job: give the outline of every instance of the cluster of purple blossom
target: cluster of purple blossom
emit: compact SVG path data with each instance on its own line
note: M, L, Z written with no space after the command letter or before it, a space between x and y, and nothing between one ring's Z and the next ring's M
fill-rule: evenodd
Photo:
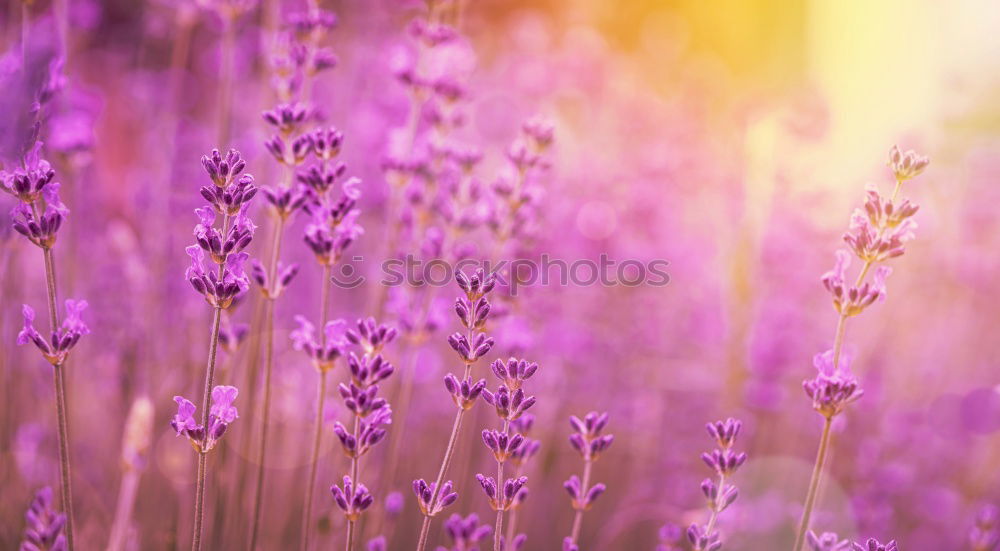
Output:
M238 417L236 386L215 384L219 344L234 358L242 341L254 342L246 370L253 408L241 407L258 433L250 549L259 548L258 530L269 504L264 495L277 303L300 272L299 265L282 261L283 236L304 212L302 240L321 271L318 319L296 314L290 347L303 353L318 375L314 433L301 515L301 547L306 550L317 527L329 528L327 510L335 506L346 521L346 550L353 551L364 534L362 521L379 508L375 483L392 489L400 449L393 447L386 467L380 463L362 476L362 460L393 434L401 441L421 345L441 326L432 285L390 291L380 286L373 314L350 327L343 319L330 319L331 271L365 232L360 223L361 180L350 176L340 155L345 139L313 101L314 77L338 63L325 41L338 19L311 0L306 10L290 13L275 37L270 64L277 105L261 114L270 134L263 145L281 173L275 185L257 186L238 150L213 151L201 160L211 182L199 190L207 204L199 208L185 278L211 308L212 318L203 396L200 405L176 395L177 412L169 422L177 435L186 437L198 456L192 549L204 547L208 458ZM459 57L468 44L456 28L460 2L430 0L408 29L416 51L395 73L411 99L405 126L396 130L382 170L390 187L387 256L413 251L429 259L497 258L508 253L531 255L541 219L542 178L554 138L553 126L537 118L527 121L505 153L506 164L498 178L486 185L476 172L484 153L461 142L457 136L469 119L468 93ZM542 387L537 364L506 351L489 365L497 387L472 372L501 344L515 350L501 335L498 320L518 310L500 275L480 270L454 275L461 292L453 307L462 328L445 339L463 368L442 378L456 413L435 479L415 479L412 485L422 522L417 550L428 548L434 518L457 503L464 477L449 477L480 396L497 417L496 426L481 429L481 440L496 464L496 472L474 475L496 517L492 528L475 514L453 514L442 524L450 544L436 551L478 551L492 534L494 551L526 549L528 534L518 532L517 515L529 496L527 468L542 442L531 438L537 399L524 388L528 380ZM926 170L928 159L893 147L888 158L896 186L891 196L868 189L863 206L854 212L833 269L822 277L838 317L833 347L813 357L816 376L803 382L803 389L825 424L793 551L897 551L897 541L853 541L810 529L832 438L831 424L865 393L844 349L847 321L885 298L890 269L885 263L902 255L915 234L918 206L899 195L904 184ZM69 212L60 199L53 166L41 156L42 144L33 137L17 168L0 174L0 186L16 200L10 226L43 252L51 329L46 336L35 327L36 312L26 304L17 344L33 343L54 368L64 514L55 507L51 488L39 490L28 509L21 551L73 549L73 519L64 372L70 352L90 330L81 317L88 302L69 299L59 320L53 248ZM714 474L700 484L708 509L707 520L681 528L670 523L661 529L659 551L716 551L724 547L717 521L741 495L732 478L747 461L747 454L733 449L743 423L731 418L706 425L717 447L701 457ZM595 412L571 419L570 447L583 459L583 472L564 481L574 517L562 550L578 551L590 542L582 534L582 517L608 489L592 481L595 462L612 447L614 435L605 434L610 414ZM331 485L321 523L312 509L325 428L329 427L350 464L340 482ZM966 541L972 551L994 551L1000 543L1000 514L989 506L978 515ZM268 257L247 262L257 227L251 218L252 198L263 195L271 221ZM145 437L128 437L123 455L127 469L142 470L151 429L138 429ZM344 374L336 389L347 417L333 421L325 405L328 377L340 365ZM229 317L246 298L252 280L260 289L258 308L250 325L233 323ZM235 19L251 9L252 1L211 2L231 34ZM403 509L403 497L394 492L385 497L384 518L394 521ZM367 550L384 551L391 541L377 524ZM385 348L399 338L406 341L398 371ZM60 89L55 78L38 93L41 107ZM113 528L120 549L130 527ZM266 347L263 370L255 362L258 345ZM863 264L856 276L849 274L853 255ZM391 314L400 330L377 320ZM471 235L479 228L492 239Z

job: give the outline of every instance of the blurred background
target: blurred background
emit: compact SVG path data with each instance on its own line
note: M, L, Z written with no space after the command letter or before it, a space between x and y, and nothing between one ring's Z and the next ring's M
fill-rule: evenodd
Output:
M450 139L484 153L475 175L486 187L509 169L505 153L525 120L541 115L556 128L549 168L537 176L536 231L506 254L575 259L668 260L669 286L529 286L490 328L498 343L491 356L522 355L542 366L531 385L540 451L526 469L531 491L518 516L529 549L558 549L573 520L562 482L583 467L568 442L568 415L608 410L616 442L594 469L609 490L585 516L580 543L584 550L655 549L662 524L703 522L706 512L698 483L709 474L698 457L713 446L702 427L706 421L737 416L746 423L740 445L751 458L735 479L742 496L718 521L727 550L790 549L822 424L800 384L814 375L812 356L831 347L837 316L819 279L829 268L867 185L892 186L886 155L893 143L931 157L931 166L902 192L919 205L917 237L893 264L887 299L851 321L845 338L866 395L836 422L830 467L813 526L851 538L897 539L905 550L973 549L967 536L980 509L1000 502L1000 383L998 326L1000 221L995 214L1000 172L1000 5L986 0L778 1L460 1L450 16L462 39L428 70L451 71L467 86L462 123ZM147 397L155 412L127 537L130 549L184 548L190 531L195 456L169 426L175 394L197 395L211 314L183 278L204 173L198 158L215 147L240 149L259 184L276 181L279 169L262 145L270 132L259 114L277 103L269 71L273 30L303 6L294 1L188 3L183 0L9 0L0 23L4 147L19 132L17 83L40 81L63 50L66 82L40 132L71 213L56 248L61 295L88 299L91 332L74 351L68 372L78 547L106 546L126 470L121 453L127 418L136 401ZM318 119L345 132L342 159L362 182L363 235L348 253L370 281L358 289L334 289L331 313L349 320L376 314L378 267L397 216L384 168L397 152L412 102L398 75L415 50L407 26L424 11L422 2L397 0L320 0L340 18L328 41L340 62L312 84ZM23 513L36 489L59 480L50 369L31 348L14 346L23 302L41 311L45 296L40 253L3 224L0 253L0 548L15 548L24 530ZM439 381L456 364L444 338L459 327L449 310L458 289L446 286L433 297L441 327L420 344L401 338L386 354L414 387L405 429L365 460L395 470L369 485L378 500L361 527L366 538L386 534L390 549L411 549L421 520L408 481L434 475L454 412ZM277 354L263 549L297 545L316 382L315 371L287 338L297 314L315 315L320 272L301 239L305 216L291 225L284 260L300 262L302 271L276 309ZM253 292L229 317L251 327L245 344L223 351L220 379L240 387L240 418L221 445L209 494L208 549L244 548L251 502L241 481L252 467L258 397L247 389L260 370ZM478 405L461 442L453 473L461 499L448 511L493 516L472 475L494 468L477 434L490 421L488 406ZM344 522L325 489L344 474L347 461L329 431L325 437L317 491L318 547L340 545ZM251 256L263 256L270 224L261 202ZM218 14L238 3L241 14L227 32ZM386 511L385 498L395 490L404 496L402 511ZM489 231L470 233L471 246L490 250ZM345 414L339 399L329 399L328 424ZM383 321L396 325L402 316L391 297ZM402 382L387 384L388 399L397 405ZM438 519L430 543L447 545ZM421 251L420 235L395 252Z

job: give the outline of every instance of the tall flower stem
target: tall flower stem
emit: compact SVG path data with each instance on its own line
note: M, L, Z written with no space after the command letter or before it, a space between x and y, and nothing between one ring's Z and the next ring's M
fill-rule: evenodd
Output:
M593 462L590 458L585 458L580 495L585 497L589 489L591 475ZM570 537L573 544L578 543L579 535L581 529L584 510L582 507L576 510L573 523Z
M213 317L206 370L202 404L202 427L209 427L210 404L211 392L213 388L217 361L218 343L221 324L222 308L216 304L213 308ZM204 513L204 497L207 474L207 451L198 449L198 456L195 510L195 516L192 540L192 551L200 551L202 542ZM226 234L229 228L229 214L223 216L222 235ZM222 279L224 271L224 263L219 263L219 279Z
M56 398L56 404L58 439L58 443L60 462L60 482L61 500L65 514L67 515L66 532L68 547L71 551L74 547L74 519L72 498L71 467L69 448L68 407L65 380L65 364L61 362L53 367L54 386ZM54 259L51 247L44 247L43 252L46 280L47 301L51 327L53 333L59 326L57 303L57 291Z
M799 526L796 541L792 551L800 551L805 541L805 535L808 530L812 512L818 492L829 446L831 437L831 433L832 417L826 417L814 467L812 474L801 520Z
M494 533L494 551L501 551L501 547L503 523L503 519L504 507L499 507L496 513L496 517ZM497 461L497 468L496 479L498 484L502 489L504 481L503 474L505 461ZM509 434L509 420L505 419L503 423L503 427L502 431L505 435Z
M712 534L719 515L719 503L717 497L712 504L712 511L707 525L706 532L708 534ZM719 476L718 488L723 489L725 488L725 484L726 478L724 474Z
M209 417L209 403L214 380L222 309L216 305L214 310L209 349L202 405L202 427L208 427ZM207 474L207 452L199 450L198 455L194 529L193 528L192 551L200 551L202 542L204 511L204 497Z
M309 472L307 482L302 531L302 550L306 551L309 547L309 540L312 523L312 509L316 477L322 438L322 431L327 379L327 369L321 369L318 391L313 448L309 463ZM328 319L328 312L329 292L332 266L324 264L321 288L321 311L320 316L321 344L325 349L326 343L326 333L324 329Z
M309 539L312 522L312 505L314 497L314 489L322 437L322 423L325 400L327 376L326 371L321 371L318 389L317 405L313 446L309 466L309 472L307 483L302 531L303 535L302 544L302 549L306 551L309 547Z
M265 356L264 393L261 417L261 437L257 457L257 473L255 489L254 511L251 531L250 550L256 549L259 533L265 471L265 466L271 397L271 381L273 368L274 348L274 326L275 304L274 289L267 289L267 295L265 309ZM276 277L278 259L280 255L285 219L281 215L277 215L268 270L268 281L273 287Z
M355 537L357 519L349 517L345 548L345 551L352 551ZM351 469L351 479L356 486L360 484L359 478L360 458L356 453L352 458ZM360 422L361 418L356 412L354 416L353 437L356 442L360 441Z
M437 500L440 490L442 484L449 468L456 448L457 439L460 432L464 415L466 411L464 408L458 408L444 456L441 464L432 495L431 504ZM432 517L425 515L422 523L421 530L418 542L417 551L425 551L431 521ZM471 365L466 365L465 372L463 380L469 378L471 371Z

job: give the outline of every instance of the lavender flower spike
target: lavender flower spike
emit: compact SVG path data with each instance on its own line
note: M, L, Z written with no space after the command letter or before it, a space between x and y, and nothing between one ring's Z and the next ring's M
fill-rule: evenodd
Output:
M424 517L418 542L417 550L422 551L426 548L431 519L458 496L451 493L451 482L443 483L455 452L465 413L470 410L480 395L487 396L485 379L474 383L471 375L474 364L492 348L494 341L485 334L485 320L491 308L485 296L496 287L496 276L480 269L469 275L460 270L455 273L455 281L466 297L458 301L462 306L455 310L466 331L456 333L448 338L449 345L457 352L463 364L462 379L450 373L445 376L445 385L457 409L455 417L436 480L429 484L422 479L414 480L414 491ZM498 400L494 394L490 394L492 404L497 408L497 412L506 411L503 432L507 432L510 421L516 419L534 403L534 398L526 398L519 388L516 402L510 399L509 389L501 386L505 396ZM498 475L494 482L494 496L490 496L492 504L507 488L506 482L503 489L496 488L497 480L503 480L502 463L498 463ZM496 502L503 507L498 508L498 524L495 534L495 548L499 543L502 512L508 508L508 502ZM510 496L512 500L523 485L519 478L509 487L517 489ZM471 315L462 308L476 310L477 314ZM484 489L489 496L488 485L483 484Z
M35 317L35 312L29 305L23 305L22 310L24 325L17 338L17 344L22 345L31 342L41 351L43 357L54 366L60 366L64 364L69 352L77 343L82 336L91 333L88 327L82 320L82 313L88 306L87 301L68 299L65 303L66 314L59 328L53 332L50 341L46 341L33 324Z
M582 525L583 512L590 508L594 501L606 491L606 485L599 483L591 486L590 481L593 464L613 442L613 435L601 435L608 422L609 417L607 413L600 413L592 411L585 415L583 419L574 416L570 416L570 424L575 432L569 437L570 445L583 457L584 467L582 480L573 474L563 485L571 499L575 514L570 536L564 540L564 549L576 549Z
M67 539L63 532L67 521L67 516L52 509L53 493L51 487L44 487L37 492L25 515L27 526L19 551L64 551L68 549Z
M711 452L702 454L702 458L706 465L714 471L717 479L705 478L701 484L702 492L706 499L710 514L708 522L704 525L694 524L690 525L687 532L688 539L695 551L713 551L722 547L722 542L719 533L714 529L719 514L729 507L739 497L738 488L727 482L747 460L747 454L742 452L737 453L732 449L743 424L738 420L731 418L725 420L707 424L706 430L719 447Z
M174 400L178 406L178 411L170 423L178 435L187 436L196 451L203 454L213 449L226 431L229 425L238 418L238 411L232 404L238 394L237 388L232 386L215 386L211 394L212 400L207 431L195 418L196 406L188 400L180 396L175 396Z

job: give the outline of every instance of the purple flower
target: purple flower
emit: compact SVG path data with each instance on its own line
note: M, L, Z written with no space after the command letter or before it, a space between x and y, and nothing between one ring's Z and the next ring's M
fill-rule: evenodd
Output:
M527 476L506 479L502 488L498 488L496 480L492 477L488 477L478 473L476 477L488 498L491 508L496 511L507 511L513 503L515 497L521 489L527 482Z
M466 293L466 297L470 302L474 302L494 289L497 282L495 274L486 274L484 270L480 268L470 275L468 275L461 271L456 271L455 276L456 282L461 289Z
M466 335L456 332L448 337L448 343L466 364L470 365L474 363L480 358L486 355L492 348L495 342L493 338L487 336L483 333L476 333L472 338L471 342Z
M0 189L14 196L23 203L30 205L39 199L44 191L54 180L55 172L48 161L41 159L39 154L42 146L42 142L35 142L34 146L25 155L23 167L15 168L12 172L0 171Z
M813 401L813 408L825 417L831 418L843 411L846 406L860 398L863 394L859 381L849 371L849 359L845 356L840 358L840 365L835 367L833 363L833 350L814 356L814 365L818 372L816 377L803 382L803 387L806 393Z
M339 155L344 139L344 135L333 127L316 129L312 133L313 152L319 158L326 162Z
M289 218L309 201L310 195L307 188L298 185L286 188L280 187L265 186L262 190L265 199L279 217L285 220Z
M215 185L221 188L226 188L233 184L235 178L240 175L246 166L246 162L243 160L239 151L232 149L229 150L224 158L218 149L213 149L210 155L202 156L201 162L209 176Z
M206 453L215 447L226 431L229 425L238 418L238 411L232 404L238 394L238 390L232 386L215 386L212 390L211 395L212 403L209 410L208 430L195 419L196 406L188 400L181 396L175 396L174 400L178 406L177 413L170 422L178 436L183 435L187 437L196 451L200 453Z
M458 494L452 491L453 486L452 481L448 480L441 486L440 491L436 491L436 484L432 482L428 484L424 479L418 479L413 481L413 490L418 500L418 505L422 513L426 516L435 516L458 499Z
M254 184L253 175L245 174L232 184L224 187L216 185L202 187L201 194L209 203L216 213L234 216L240 212L244 204L250 201L256 194L258 189Z
M249 279L243 268L243 264L248 258L248 254L243 252L227 256L221 271L221 278L216 270L206 271L204 267L204 251L199 245L192 245L185 249L192 261L185 273L185 277L196 291L204 296L207 303L214 307L227 308L231 305L234 299L246 292L249 288Z
M367 354L359 358L352 351L348 358L348 365L351 375L352 381L360 387L367 387L386 379L394 373L395 369L392 364L385 360L381 354L376 354L374 357Z
M849 541L840 539L835 533L825 532L818 536L812 531L808 531L806 537L806 542L811 551L847 551L852 545Z
M522 359L520 360L510 357L505 364L502 360L495 360L491 365L491 369L496 377L512 390L517 390L521 388L522 383L533 376L538 368L538 363L530 363L526 360Z
M374 499L364 484L354 484L349 476L343 477L343 488L339 487L335 484L330 487L330 491L337 506L341 509L348 520L355 521L359 518L362 512L372 505Z
M315 326L303 316L294 316L296 321L300 326L289 334L293 344L293 348L305 352L312 360L315 367L322 372L332 368L336 360L345 354L348 343L345 334L346 323L342 320L334 320L327 323L324 328L324 338L322 342L317 340Z
M339 422L335 422L333 430L340 441L345 454L349 457L360 457L367 453L370 449L383 440L387 433L383 426L392 423L392 410L387 404L373 412L364 419L359 421L359 428L357 437L345 426Z
M309 114L309 109L301 103L293 103L291 104L280 104L273 109L265 112L262 115L264 120L269 124L273 126L283 134L287 136L297 129L298 126L303 123Z
M716 449L709 453L703 453L701 457L704 463L716 472L720 476L729 476L736 472L747 460L747 454L734 452L730 449Z
M846 271L851 262L849 252L839 249L836 254L836 261L834 269L822 276L822 282L833 298L835 308L840 315L849 317L858 315L874 302L885 298L885 280L891 273L891 268L880 266L875 271L872 282L865 282L858 286L850 286L846 281Z
M742 423L737 419L729 418L724 421L718 421L714 423L707 423L706 428L712 438L715 439L718 445L723 448L731 448L742 427Z
M598 483L586 489L583 488L581 481L576 475L572 475L568 480L564 482L563 486L571 498L573 508L579 510L587 510L598 497L606 491L606 487L603 483Z
M697 551L716 551L722 548L722 543L719 539L718 531L708 533L705 527L695 524L691 524L686 533L688 541L691 543L693 549Z
M251 260L251 274L254 281L260 288L265 297L273 299L280 297L288 286L298 273L299 269L298 264L293 263L289 265L285 265L282 261L278 260L275 277L276 281L272 283L268 274L262 263L258 259Z
M37 491L34 498L25 514L26 526L24 537L19 548L20 551L66 551L68 547L66 537L63 532L67 521L66 515L53 509L53 493L51 487L44 487Z
M383 347L393 341L397 335L397 330L385 324L378 324L372 316L368 318L357 320L356 329L348 329L346 333L346 338L352 343L362 347L366 355L377 354L381 351Z
M608 421L609 417L607 413L600 413L592 411L585 415L582 420L575 416L570 416L570 424L576 433L570 435L569 442L585 461L595 461L603 451L610 447L614 440L614 435L600 435Z
M464 410L468 410L473 406L475 402L484 391L486 386L486 382L483 378L474 383L471 376L460 382L454 375L449 373L444 379L445 387L452 396L453 401L456 406Z
M914 178L924 171L929 164L929 158L919 155L912 150L909 150L904 153L899 150L898 146L894 145L890 150L889 155L888 165L892 170L897 181L900 182Z
M321 209L314 211L313 221L306 226L304 239L320 264L326 266L331 266L339 262L345 250L359 237L363 234L364 230L356 221L360 211L352 210L338 221L331 215L330 211Z
M17 344L21 345L31 342L40 350L44 358L54 365L63 365L69 352L77 343L82 336L90 333L89 329L82 319L82 313L88 306L87 301L68 299L65 303L66 314L60 326L52 335L50 341L46 341L33 325L35 314L34 310L28 305L23 305L22 310L24 325L17 338Z
M890 541L886 544L882 544L874 538L869 538L865 544L858 543L854 543L853 546L854 551L899 551L895 540Z
M512 392L504 385L500 385L498 389L495 393L488 390L483 390L483 399L495 407L497 415L502 419L509 421L515 420L536 403L536 398L533 396L526 396L522 389L518 389Z
M348 384L341 383L338 388L340 394L346 407L356 415L361 417L365 417L370 413L385 407L387 403L385 399L377 396L379 388L376 384L363 388L357 386L353 381Z
M736 452L732 449L742 426L739 420L730 418L723 421L718 421L707 425L708 433L720 447L702 455L702 461L716 473L717 480L705 479L701 485L702 492L707 500L707 505L713 519L731 505L739 496L738 488L726 482L747 460L747 453ZM709 525L690 524L687 533L688 539L695 550L703 551L716 550L723 546L718 532L710 529Z
M524 441L524 437L519 434L510 434L495 430L484 430L482 433L482 439L487 448L491 450L497 462L504 462L520 448Z
M444 522L444 526L446 533L452 542L452 549L465 550L470 550L478 549L478 543L482 540L486 538L491 534L492 528L487 524L481 524L477 515L473 513L464 518L461 515L453 514Z

